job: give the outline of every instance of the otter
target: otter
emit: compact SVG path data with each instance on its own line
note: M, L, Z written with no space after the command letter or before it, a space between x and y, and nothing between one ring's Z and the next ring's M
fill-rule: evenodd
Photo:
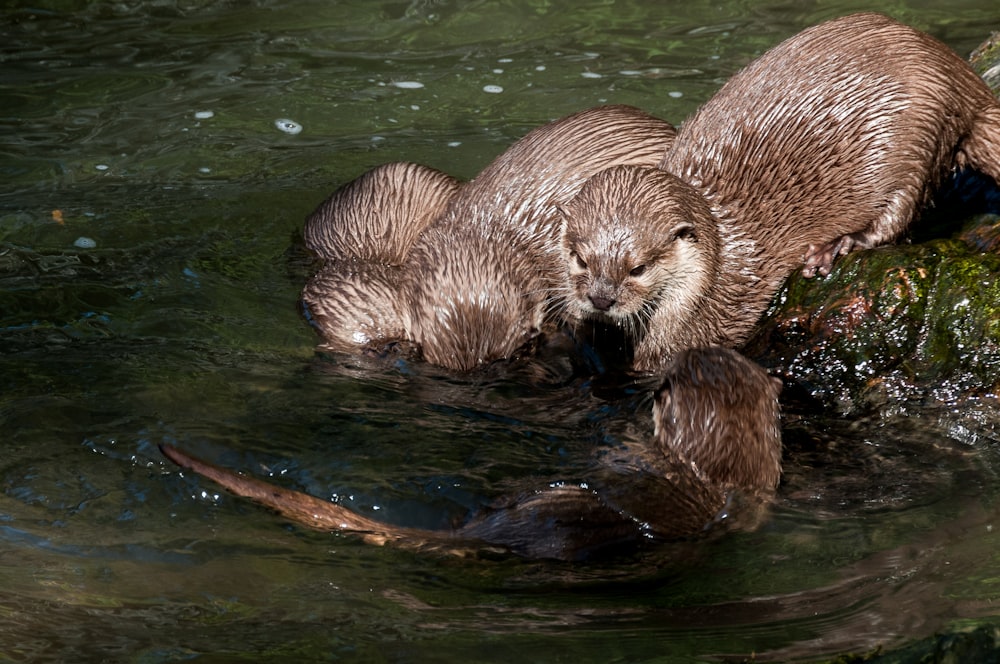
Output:
M321 346L325 350L347 352L388 339L405 337L405 327L396 292L403 264L412 246L423 230L441 215L460 185L458 180L442 172L420 164L397 162L377 166L335 191L306 220L303 230L304 244L326 262L307 283L302 294L307 314L325 338Z
M395 162L377 166L335 191L307 218L303 228L303 238L307 247L326 260L335 262L354 261L396 266L401 265L419 234L443 212L460 185L458 180L438 170L417 163Z
M498 360L514 357L542 333L552 321L553 287L559 279L559 206L566 204L592 174L612 165L657 165L676 134L673 126L638 109L620 104L587 109L530 131L483 170L479 175L447 196L447 204L438 217L424 227L406 251L399 272L372 271L370 259L349 273L341 269L319 272L303 291L303 301L330 346L378 349L396 341L413 342L428 362L459 371L468 371ZM331 219L354 217L354 198L346 198L327 204L310 219L309 242L318 255L338 257L342 251L330 248L338 231L330 229ZM398 207L418 201L422 193L391 186L370 187L368 203L377 214L394 219L408 217ZM380 243L368 235L359 241L364 246ZM337 318L329 313L344 310L351 314ZM367 305L369 287L375 306Z
M664 372L662 383L654 394L654 442L629 444L614 461L603 460L584 484L547 484L504 497L457 529L437 531L396 526L365 517L342 506L207 463L164 443L159 447L165 456L182 468L198 474L297 523L314 529L357 534L367 543L463 555L506 553L531 558L580 560L656 541L700 537L721 521L740 526L739 516L732 513L735 497L765 505L774 494L781 474L781 447L778 400L781 382L733 350L710 347L679 352Z
M647 168L596 175L565 208L562 233L565 311L569 320L608 320L633 334L635 370L656 370L678 349L694 343L740 347L784 280L800 265L805 276L827 275L839 254L898 240L948 172L971 167L1000 182L1000 104L966 62L934 38L879 14L864 13L833 20L805 30L770 50L735 75L680 128L659 169L673 176L666 178Z

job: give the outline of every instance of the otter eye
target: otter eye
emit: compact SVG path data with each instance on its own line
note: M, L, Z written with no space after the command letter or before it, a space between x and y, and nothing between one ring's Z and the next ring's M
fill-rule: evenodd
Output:
M633 277L637 277L642 275L646 270L646 265L642 264L644 265L639 265L631 269L629 273Z
M681 224L672 231L672 239L682 239L688 241L697 241L697 237L694 226L687 224Z
M577 252L572 252L572 255L577 265L581 269L587 269L588 265L581 257Z

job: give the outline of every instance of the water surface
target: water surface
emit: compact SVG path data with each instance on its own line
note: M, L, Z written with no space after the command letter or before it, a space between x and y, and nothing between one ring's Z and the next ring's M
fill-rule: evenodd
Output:
M997 624L997 409L995 399L850 423L789 406L785 424L786 472L772 519L760 530L582 565L513 560L459 560L372 547L347 537L309 532L176 471L156 449L164 442L399 524L447 528L525 477L576 478L593 453L648 432L648 398L607 394L582 378L541 385L516 370L461 378L422 365L320 355L295 302L311 265L293 245L303 217L337 186L376 164L398 159L424 162L466 179L533 126L597 103L631 103L678 123L745 62L808 24L870 6L859 3L448 2L7 2L0 9L0 531L0 658L14 661L331 660L384 661L711 661L750 658L817 660L881 647L903 662L934 649L933 634ZM882 8L967 53L1000 24L1000 7L984 1L951 3L892 2Z

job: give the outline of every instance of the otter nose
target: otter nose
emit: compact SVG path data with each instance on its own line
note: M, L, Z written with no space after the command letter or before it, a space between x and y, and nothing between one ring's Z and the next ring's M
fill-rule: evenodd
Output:
M588 297L595 309L602 311L607 311L617 302L614 299L598 295L588 295Z

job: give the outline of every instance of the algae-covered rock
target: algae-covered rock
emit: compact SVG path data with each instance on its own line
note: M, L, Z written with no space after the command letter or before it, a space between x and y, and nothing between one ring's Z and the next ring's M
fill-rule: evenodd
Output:
M1000 246L1000 218L988 215L954 239L890 247L855 253L841 259L826 279L806 279L797 273L786 282L744 352L799 386L824 404L845 413L862 412L888 404L935 402L956 403L972 397L991 396L1000 391L1000 255L989 250Z
M986 82L990 87L994 94L1000 96L1000 32L995 32L973 51L970 57L970 62L973 68Z

